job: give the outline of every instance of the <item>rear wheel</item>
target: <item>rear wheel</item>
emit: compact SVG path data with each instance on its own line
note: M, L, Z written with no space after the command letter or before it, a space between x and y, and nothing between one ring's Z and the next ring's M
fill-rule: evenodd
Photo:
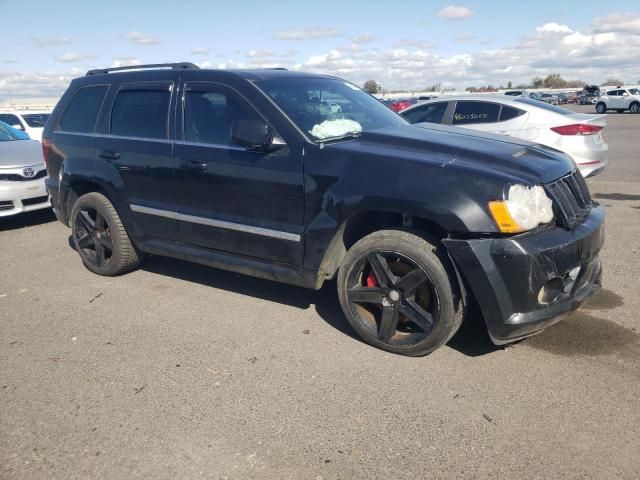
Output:
M599 102L598 104L597 102L596 109L597 113L601 113L601 114L605 113L607 109L605 104L601 102Z
M635 102L630 105L630 112L636 114L640 113L640 104L639 102Z
M101 275L110 276L121 274L138 266L140 262L140 256L130 239L115 209L109 200L103 194L92 192L79 197L73 207L71 216L72 236L74 244L85 266L93 272Z
M394 353L413 356L427 355L448 341L458 329L462 321L463 307L457 295L456 281L449 270L446 258L439 253L435 245L412 233L394 230L384 230L369 235L358 242L349 250L340 268L338 279L338 292L341 305L347 319L356 332L369 344Z

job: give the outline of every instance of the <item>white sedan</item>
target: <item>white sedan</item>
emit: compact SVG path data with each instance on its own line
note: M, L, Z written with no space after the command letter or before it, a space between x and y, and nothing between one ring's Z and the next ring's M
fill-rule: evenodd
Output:
M595 175L603 170L607 162L605 157L608 147L602 136L602 131L606 125L606 115L576 113L570 110L528 98L499 95L462 95L442 97L412 106L398 113L412 123L434 123L457 126L487 132L512 136L548 146L564 152L572 157L584 177Z

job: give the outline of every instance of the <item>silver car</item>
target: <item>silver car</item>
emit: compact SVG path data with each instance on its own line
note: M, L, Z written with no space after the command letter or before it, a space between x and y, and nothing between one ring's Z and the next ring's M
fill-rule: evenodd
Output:
M25 133L17 130L4 123L0 122L0 218L24 212L51 207L45 186L46 168L43 160L42 147L38 141L30 139Z

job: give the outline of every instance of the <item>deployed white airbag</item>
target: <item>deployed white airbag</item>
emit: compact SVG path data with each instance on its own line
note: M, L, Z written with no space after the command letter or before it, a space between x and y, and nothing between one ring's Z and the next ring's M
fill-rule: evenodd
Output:
M322 139L342 136L351 133L358 133L362 132L362 127L358 122L348 119L336 119L332 120L327 120L315 125L310 132L313 136L319 139Z

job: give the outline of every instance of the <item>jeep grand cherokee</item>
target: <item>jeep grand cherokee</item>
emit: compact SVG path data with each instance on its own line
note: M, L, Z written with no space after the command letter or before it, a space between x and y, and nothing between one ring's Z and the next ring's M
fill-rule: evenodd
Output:
M602 275L598 254L603 242L603 209L591 200L587 187L570 156L540 145L441 126L417 128L354 85L336 77L278 70L205 71L189 63L95 70L72 81L44 129L43 148L48 173L47 184L58 219L71 227L73 242L86 268L100 275L117 275L136 267L146 254L165 255L273 280L319 289L325 280L337 277L338 296L346 318L362 339L382 349L406 355L425 355L445 343L457 330L473 298L478 303L492 340L501 344L532 334L564 317L597 290Z

